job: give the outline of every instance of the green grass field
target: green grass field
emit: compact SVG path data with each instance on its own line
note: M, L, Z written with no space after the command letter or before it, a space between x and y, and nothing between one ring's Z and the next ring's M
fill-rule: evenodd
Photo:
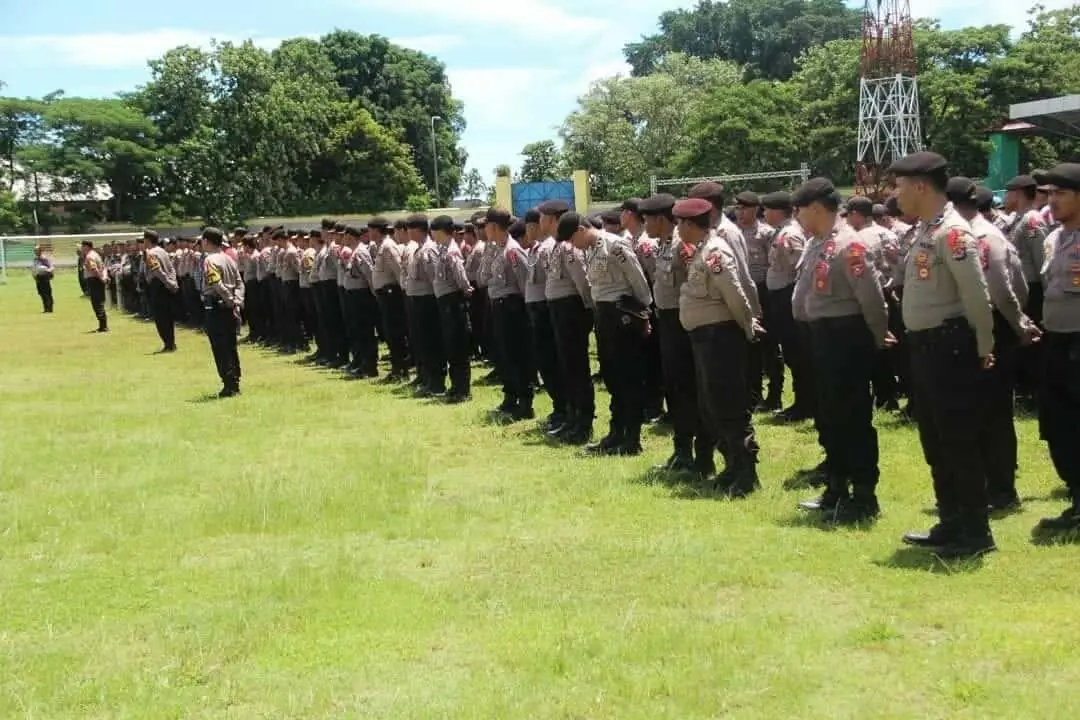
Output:
M676 719L1073 718L1080 716L1077 547L1032 545L1028 533L1038 517L1061 511L1057 483L1031 421L1021 422L1023 513L994 523L1000 551L981 562L947 566L927 555L900 550L900 533L932 524L930 483L913 430L881 415L883 519L873 528L829 531L806 521L794 507L809 491L783 489L792 472L820 460L812 430L759 424L764 491L743 502L716 501L703 487L666 483L647 471L669 453L668 438L647 432L644 457L596 460L543 442L531 425L488 425L484 413L498 402L494 388L478 388L473 403L452 407L407 398L382 385L354 383L245 346L243 396L225 402L202 399L219 388L205 337L182 330L177 355L150 356L159 345L153 327L112 314L110 335L87 334L95 321L71 274L57 278L57 314L43 316L29 278L14 275L0 296L0 718L544 718Z

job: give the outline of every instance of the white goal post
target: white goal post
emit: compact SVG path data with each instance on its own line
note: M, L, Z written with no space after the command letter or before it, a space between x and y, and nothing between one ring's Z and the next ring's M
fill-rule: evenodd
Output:
M798 169L757 173L750 173L700 177L667 178L659 179L654 175L650 177L650 194L655 195L659 186L684 185L693 185L704 182L730 182L782 178L798 177L802 182L806 182L810 176L808 163L802 163Z

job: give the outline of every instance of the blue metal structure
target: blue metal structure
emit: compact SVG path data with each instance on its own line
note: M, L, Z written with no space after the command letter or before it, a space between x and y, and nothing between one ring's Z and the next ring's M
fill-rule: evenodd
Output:
M575 200L574 186L572 181L521 183L513 183L511 187L512 211L515 216L522 217L527 210L547 200L565 200L571 208L576 209Z

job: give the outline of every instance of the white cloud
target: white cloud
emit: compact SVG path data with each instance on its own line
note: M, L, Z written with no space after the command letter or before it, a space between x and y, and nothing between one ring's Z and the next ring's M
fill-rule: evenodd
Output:
M192 30L172 29L160 29L151 31L128 33L99 33L64 35L0 36L0 45L5 53L26 56L31 64L57 64L96 68L118 68L142 65L147 59L158 56L166 49L180 45L208 46L211 38L210 34Z
M543 99L540 94L528 90L547 87L561 75L559 70L540 68L522 68L504 67L494 68L449 69L447 73L454 97L463 101L470 128L481 125L494 127L529 123L534 98Z
M429 54L439 53L460 45L464 42L464 37L459 35L439 34L430 35L395 37L389 38L391 42L397 45Z
M456 26L481 24L539 36L561 33L598 34L614 25L611 20L587 16L544 0L343 0L349 7L432 18L442 18L454 22Z

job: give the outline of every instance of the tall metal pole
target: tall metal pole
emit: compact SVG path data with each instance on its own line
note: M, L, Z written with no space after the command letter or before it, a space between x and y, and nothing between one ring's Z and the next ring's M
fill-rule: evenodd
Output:
M435 129L435 122L443 119L439 116L431 116L430 120L431 126L431 137L433 158L434 174L434 180L435 202L437 206L440 202L438 167L437 152Z

